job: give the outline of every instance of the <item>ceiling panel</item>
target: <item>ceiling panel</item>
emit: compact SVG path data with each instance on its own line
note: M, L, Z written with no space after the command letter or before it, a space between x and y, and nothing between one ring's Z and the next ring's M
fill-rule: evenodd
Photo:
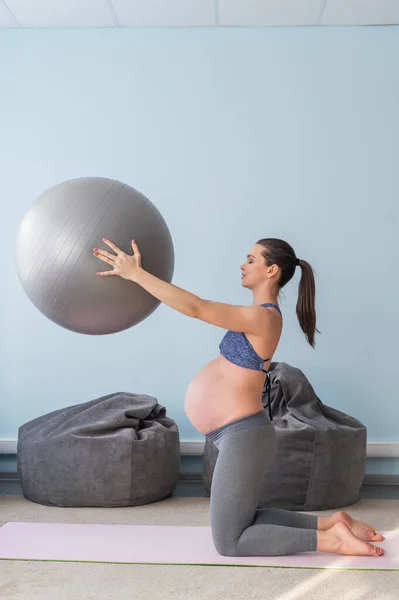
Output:
M0 28L14 28L18 27L33 28L111 27L120 25L126 27L181 27L204 26L299 26L323 25L327 26L364 25L382 25L399 24L399 0L0 0ZM216 9L218 4L218 17Z
M219 24L227 26L284 26L317 25L322 8L324 4L324 0L219 0Z
M0 0L0 28L12 28L19 27L19 25L17 21L4 3L3 0Z
M7 5L15 16L22 27L31 28L44 27L59 27L63 28L74 27L102 27L113 26L117 24L113 10L108 0L7 0Z
M215 0L111 0L119 23L122 26L156 27L161 26L211 26L216 24L216 5Z
M399 0L327 0L325 8L323 12L320 24L325 25L378 25L399 24Z

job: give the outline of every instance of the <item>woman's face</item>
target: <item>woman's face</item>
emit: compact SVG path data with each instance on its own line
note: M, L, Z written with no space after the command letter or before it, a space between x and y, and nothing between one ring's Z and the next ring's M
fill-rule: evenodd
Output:
M265 260L261 253L263 246L255 244L249 251L246 261L240 268L242 273L242 285L245 287L252 288L265 280L268 268L265 264Z

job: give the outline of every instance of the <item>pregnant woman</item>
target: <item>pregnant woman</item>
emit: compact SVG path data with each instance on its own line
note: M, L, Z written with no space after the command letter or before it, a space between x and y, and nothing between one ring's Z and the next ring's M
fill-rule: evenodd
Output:
M245 262L241 267L243 287L252 292L253 301L251 306L238 306L206 300L150 274L142 268L140 251L136 243L132 241L132 255L125 253L104 237L103 242L114 252L93 248L94 255L114 268L97 274L103 276L117 275L138 284L160 301L183 314L227 330L220 344L220 354L201 369L189 384L185 401L185 412L193 426L215 444L219 451L213 475L210 503L211 528L215 548L223 556L252 556L287 555L300 552L322 551L348 555L367 555L377 557L384 553L383 549L368 542L384 540L371 526L351 518L347 513L340 511L326 518L274 508L256 509L262 480L267 473L276 451L276 434L270 410L270 362L279 342L283 323L278 301L279 292L292 278L298 265L301 269L297 313L300 326L310 346L315 347L316 320L315 307L315 285L312 267L305 260L298 260L292 247L283 240L271 238L258 240L250 250ZM262 405L263 391L268 393L269 415Z

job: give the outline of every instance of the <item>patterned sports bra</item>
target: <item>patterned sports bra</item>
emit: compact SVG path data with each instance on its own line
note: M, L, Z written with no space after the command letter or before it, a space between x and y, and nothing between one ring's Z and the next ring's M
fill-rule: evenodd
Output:
M272 358L261 358L255 351L252 345L248 340L244 333L229 330L223 338L219 346L220 352L225 358L236 365L259 371L266 373L266 378L263 393L267 393L268 397L269 415L270 420L272 421L270 402L270 371L263 369L263 364ZM281 310L277 305L270 303L266 303L259 305L265 307L272 307L277 309L281 315Z

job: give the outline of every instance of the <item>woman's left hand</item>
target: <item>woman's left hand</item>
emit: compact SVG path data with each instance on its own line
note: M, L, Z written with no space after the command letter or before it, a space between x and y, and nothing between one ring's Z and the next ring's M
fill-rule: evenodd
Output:
M133 252L133 255L129 255L124 252L108 239L103 238L103 242L111 248L116 253L113 254L98 248L93 248L93 254L102 261L113 266L113 270L102 272L98 272L97 275L102 276L118 275L125 279L137 282L139 274L141 270L141 256L137 245L133 239L131 243Z

